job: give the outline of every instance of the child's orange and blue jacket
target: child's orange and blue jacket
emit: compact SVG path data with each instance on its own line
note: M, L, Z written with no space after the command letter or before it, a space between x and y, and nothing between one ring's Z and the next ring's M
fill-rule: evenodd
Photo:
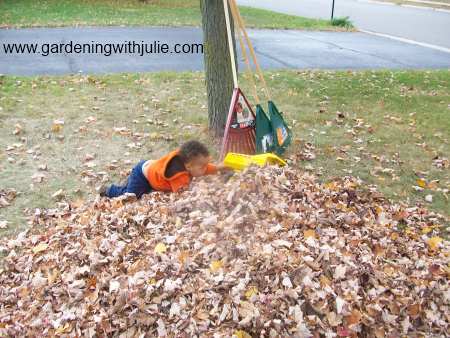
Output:
M192 177L189 172L185 170L177 173L170 177L166 177L166 172L168 165L173 158L178 155L179 149L171 152L165 156L155 161L153 161L143 166L143 173L146 178L153 189L159 191L169 191L176 192L190 184ZM217 166L211 163L208 163L205 175L213 174L217 173Z

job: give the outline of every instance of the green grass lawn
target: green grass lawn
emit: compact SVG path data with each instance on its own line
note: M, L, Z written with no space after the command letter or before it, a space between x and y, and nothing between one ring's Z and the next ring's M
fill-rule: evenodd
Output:
M145 1L131 0L3 0L0 3L0 27L46 27L69 26L109 26L113 25L136 26L200 26L201 18L199 0L152 0ZM311 19L247 7L240 7L244 19L249 27L266 28L295 29L337 30L327 20Z
M199 137L210 144L213 151L217 150L217 143L210 139L207 132L206 98L203 72L182 73L122 74L102 76L74 76L25 78L5 76L0 80L0 191L13 188L18 194L7 207L0 208L0 223L5 220L10 222L1 234L10 234L26 226L26 215L34 212L35 208L51 208L60 198L75 202L89 198L103 182L121 180L137 160L158 157L187 139ZM336 176L351 175L360 177L367 186L375 184L387 197L413 205L417 203L449 216L450 212L448 190L450 186L450 171L448 167L450 126L448 119L450 112L450 71L380 71L354 72L284 71L266 73L275 100L293 128L295 139L287 156L295 160L300 169L315 172L324 181ZM59 189L63 192L52 197Z

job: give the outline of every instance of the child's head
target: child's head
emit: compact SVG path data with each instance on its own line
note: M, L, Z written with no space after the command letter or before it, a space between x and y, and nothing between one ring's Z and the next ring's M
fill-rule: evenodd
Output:
M205 145L197 141L193 140L187 142L182 145L178 154L183 162L187 171L194 177L202 176L206 173L207 165L210 161L210 157L209 152Z

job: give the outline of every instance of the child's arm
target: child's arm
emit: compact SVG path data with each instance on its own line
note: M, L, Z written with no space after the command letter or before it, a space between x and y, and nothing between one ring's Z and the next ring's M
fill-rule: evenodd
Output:
M233 169L226 166L222 163L216 166L217 167L217 171L222 172L228 172L233 170Z
M207 166L205 174L206 175L216 174L218 171L218 166L212 163L208 163Z
M207 167L207 169L205 175L217 174L218 173L228 172L233 169L227 167L222 163L216 165L211 163L209 163Z

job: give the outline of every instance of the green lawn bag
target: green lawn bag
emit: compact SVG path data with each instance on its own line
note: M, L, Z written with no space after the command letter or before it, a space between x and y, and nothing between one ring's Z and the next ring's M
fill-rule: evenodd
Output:
M273 152L273 132L271 122L264 111L260 104L256 104L256 153L260 154L263 153Z
M283 154L288 146L289 146L292 140L292 133L288 127L281 114L273 102L269 100L268 105L270 120L272 126L273 136L273 152L279 155Z

